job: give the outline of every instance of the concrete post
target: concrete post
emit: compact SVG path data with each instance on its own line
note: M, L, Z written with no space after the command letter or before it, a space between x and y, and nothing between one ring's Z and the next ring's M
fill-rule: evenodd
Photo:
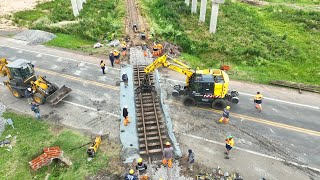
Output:
M211 14L210 27L209 32L211 33L215 33L216 31L217 21L219 8L219 4L225 3L224 2L224 0L212 0L212 9Z
M185 3L188 7L190 4L190 0L185 0Z
M82 0L76 0L77 2L77 6L79 11L81 11L83 9L82 2L83 4Z
M77 0L71 0L72 8L74 16L76 17L80 14L79 13L77 5L77 1L76 3Z
M205 22L206 11L207 1L208 0L201 0L200 14L199 21L201 22Z
M197 0L192 0L191 12L193 13L197 13Z

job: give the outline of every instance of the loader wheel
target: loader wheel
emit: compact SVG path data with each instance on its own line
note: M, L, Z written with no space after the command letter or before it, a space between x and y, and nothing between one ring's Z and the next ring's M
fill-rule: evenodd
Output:
M186 106L194 106L196 103L195 99L191 97L187 97L183 100L183 104Z
M221 110L226 107L226 101L223 99L215 99L212 103L212 108L216 109Z
M19 90L15 89L11 89L13 95L17 98L21 98L22 96L22 95Z
M35 93L33 97L33 100L38 104L44 104L46 99L45 98L42 94L38 93Z

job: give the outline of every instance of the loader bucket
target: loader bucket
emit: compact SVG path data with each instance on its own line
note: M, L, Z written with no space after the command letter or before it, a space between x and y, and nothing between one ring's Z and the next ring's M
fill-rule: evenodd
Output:
M46 98L46 101L51 105L55 105L67 96L72 90L72 89L67 87L64 85L59 89L57 90L52 94Z

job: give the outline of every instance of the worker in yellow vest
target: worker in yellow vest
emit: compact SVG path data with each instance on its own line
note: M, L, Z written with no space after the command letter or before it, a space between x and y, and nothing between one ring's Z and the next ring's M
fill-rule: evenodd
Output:
M122 56L126 56L127 52L127 46L126 42L124 42L121 44L122 52Z
M229 135L225 141L226 141L226 147L225 145L226 149L225 155L226 154L227 155L226 158L229 159L230 152L234 145L234 141L233 136Z
M116 64L120 64L120 54L118 50L114 50L113 54L115 59Z
M259 112L263 111L262 110L262 104L261 106L262 102L263 96L260 92L257 92L256 97L255 95L254 101L256 109L258 109Z

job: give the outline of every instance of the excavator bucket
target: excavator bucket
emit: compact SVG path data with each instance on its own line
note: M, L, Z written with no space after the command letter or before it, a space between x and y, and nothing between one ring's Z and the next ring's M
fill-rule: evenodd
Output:
M59 89L57 90L52 94L46 98L46 102L47 102L51 105L56 105L58 103L68 95L72 90L72 89L67 87L64 85Z

